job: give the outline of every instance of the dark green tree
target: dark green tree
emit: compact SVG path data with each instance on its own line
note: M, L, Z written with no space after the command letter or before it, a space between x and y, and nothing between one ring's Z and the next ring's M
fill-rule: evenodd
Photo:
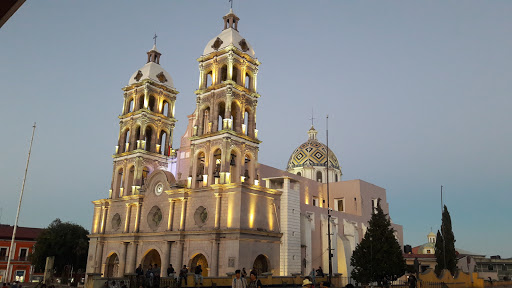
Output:
M44 271L47 257L55 256L54 267L57 275L61 275L65 269L68 271L72 265L74 271L80 269L84 270L86 266L89 241L87 236L89 232L81 226L70 222L63 222L57 218L40 234L36 241L34 252L30 257L32 263L35 267L35 271Z
M436 255L436 263L435 271L438 276L440 275L443 269L448 269L453 276L457 269L457 253L455 249L455 239L454 234L452 228L451 217L445 204L443 211L442 217L441 231L438 231L436 239L435 255Z
M394 235L395 230L392 227L388 215L384 213L380 205L380 200L379 198L376 210L373 214L370 220L368 229L362 240L356 247L351 258L351 267L353 265L352 278L359 283L366 284L373 282L377 282L381 287L385 281L393 281L405 274L406 266L401 247Z

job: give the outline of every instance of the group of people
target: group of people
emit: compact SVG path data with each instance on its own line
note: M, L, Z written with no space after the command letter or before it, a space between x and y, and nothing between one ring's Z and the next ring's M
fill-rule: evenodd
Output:
M127 286L123 280L119 281L119 283L118 283L114 280L110 281L112 282L107 281L104 283L103 288L127 288Z
M20 288L22 287L20 282L19 281L15 281L11 283L6 283L4 282L2 286L2 288Z
M144 287L153 287L158 288L160 283L160 269L157 264L151 265L144 271L142 266L140 263L135 272L137 275L138 280L144 283L145 283ZM110 287L113 288L117 288L115 287Z
M236 270L235 273L235 278L233 278L232 284L232 288L262 288L262 286L261 282L257 277L257 273L255 269L251 270L250 272L249 281L246 280L247 274L247 273L244 267L243 270Z

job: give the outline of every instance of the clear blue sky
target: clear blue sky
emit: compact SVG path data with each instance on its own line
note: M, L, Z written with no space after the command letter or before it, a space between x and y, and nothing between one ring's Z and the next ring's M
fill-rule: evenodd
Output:
M361 179L386 188L392 221L403 225L405 242L414 246L426 242L426 235L441 226L440 186L445 185L445 203L451 212L457 247L479 253L511 257L512 150L512 37L512 1L261 1L235 0L234 10L240 18L239 31L253 47L261 63L258 82L260 95L257 123L261 140L260 162L284 169L292 151L306 139L313 107L320 139L325 142L325 114L330 118L329 144L341 162L345 180ZM20 222L21 226L45 227L55 218L78 223L90 229L93 209L91 201L107 197L112 175L112 157L118 134L118 116L121 112L124 87L132 74L145 64L147 51L151 48L155 31L159 35L157 47L162 53L161 63L172 76L178 91L176 137L185 131L186 115L193 113L199 72L197 61L207 42L222 31L222 17L229 9L228 1L120 1L27 1L0 30L0 117L2 128L0 163L2 223L13 224L29 145L32 122L38 123Z

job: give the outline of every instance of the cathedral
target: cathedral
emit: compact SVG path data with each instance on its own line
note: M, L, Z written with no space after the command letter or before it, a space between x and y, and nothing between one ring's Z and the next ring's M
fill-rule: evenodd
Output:
M181 138L179 148L173 144L177 90L170 75L159 63L162 55L155 45L147 54L147 63L132 75L124 89L122 111L119 122L119 138L113 158L112 185L107 198L93 201L94 206L87 267L87 273L101 273L105 277L119 277L133 272L140 264L144 269L155 264L161 267L163 276L170 263L177 269L185 265L190 269L202 265L203 276L223 276L243 267L277 275L306 274L320 266L327 268L329 259L327 229L330 224L333 272L349 276L351 271L350 258L354 249L362 238L379 199L385 213L389 213L385 189L361 180L343 181L340 163L334 153L318 140L317 132L313 126L305 134L305 142L292 151L285 171L258 162L259 144L256 114L261 95L257 93L258 60L251 45L239 32L239 18L231 10L223 19L223 31L207 43L199 62L199 85L196 91L196 106L188 120L186 132ZM393 224L398 241L403 245L402 226ZM328 203L333 217L328 218ZM327 199L327 188L331 195Z

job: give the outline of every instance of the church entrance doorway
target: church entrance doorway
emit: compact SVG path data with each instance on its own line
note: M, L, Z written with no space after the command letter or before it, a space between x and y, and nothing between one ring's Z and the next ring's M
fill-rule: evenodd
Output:
M113 253L107 258L106 277L118 277L119 262L119 258L117 254L115 253Z
M194 273L195 271L196 266L201 265L202 273L201 273L203 277L208 277L208 263L206 258L203 254L199 253L200 254L196 254L190 261L189 265L190 269L190 273Z
M262 254L261 254L257 256L254 262L253 266L256 271L258 275L261 275L262 273L269 272L269 268L268 257Z
M146 271L149 267L154 268L155 263L161 270L161 259L159 253L154 249L150 249L143 258L142 263L141 262L143 269Z

